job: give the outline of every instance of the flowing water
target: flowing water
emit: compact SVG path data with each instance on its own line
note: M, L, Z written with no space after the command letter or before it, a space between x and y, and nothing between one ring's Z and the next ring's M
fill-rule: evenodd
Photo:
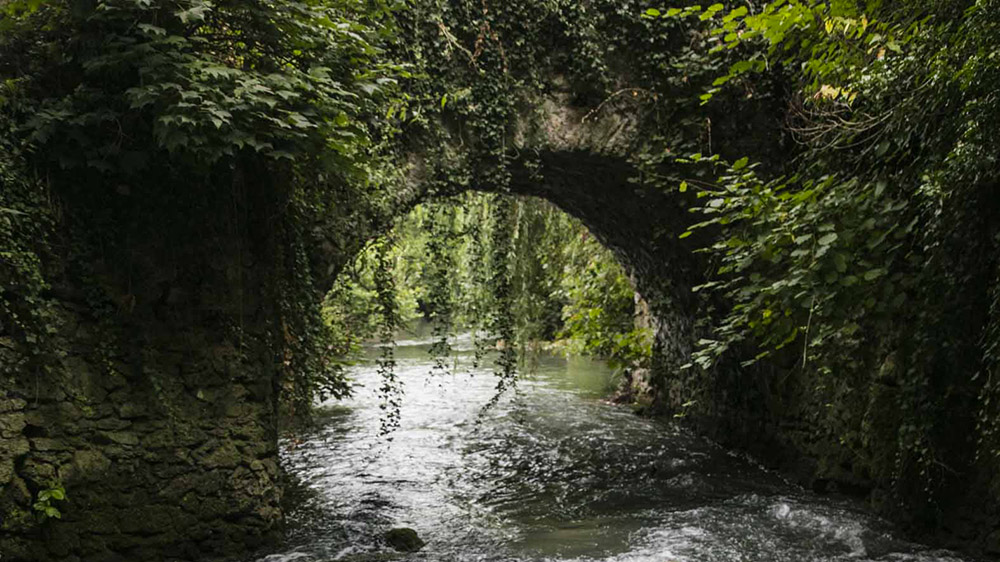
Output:
M493 396L496 382L489 366L471 370L471 352L467 343L452 374L432 374L433 361L425 341L398 341L396 370L406 385L400 427L389 440L380 436L379 379L372 362L355 368L353 376L359 386L353 399L323 405L320 427L283 443L283 459L292 481L288 540L283 552L258 559L267 562L309 562L379 560L436 561L798 562L821 561L964 561L959 556L914 545L893 534L891 527L847 501L818 496L785 481L781 477L670 422L640 418L627 409L604 402L612 377L605 365L584 359L541 356L535 372L520 382L518 392L484 413L481 408ZM383 532L394 527L412 527L428 544L416 554L396 554L382 541Z

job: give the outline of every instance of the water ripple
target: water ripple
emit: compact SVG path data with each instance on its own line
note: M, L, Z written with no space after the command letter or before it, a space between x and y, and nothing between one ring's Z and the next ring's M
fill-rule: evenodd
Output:
M409 340L397 349L400 376L406 385L400 428L389 441L379 437L378 381L372 366L359 366L353 373L359 388L355 399L323 406L320 427L283 444L283 460L290 479L289 537L284 551L258 558L257 562L304 562L398 560L449 562L964 562L952 553L929 550L897 538L890 526L851 504L807 493L772 473L673 424L639 418L624 409L600 401L612 376L604 366L587 360L543 357L537 372L521 383L519 392L484 414L480 409L491 397L496 382L487 368L450 375L432 375L426 340ZM429 543L422 551L405 556L392 553L380 538L385 529L401 526L413 527ZM465 337L457 345L467 354L472 349Z

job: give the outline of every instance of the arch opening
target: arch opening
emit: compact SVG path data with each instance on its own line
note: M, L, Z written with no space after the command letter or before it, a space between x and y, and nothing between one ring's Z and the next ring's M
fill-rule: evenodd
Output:
M402 216L387 233L367 245L341 273L324 302L324 321L332 332L338 351L345 355L356 353L364 340L393 338L423 325L434 341L430 348L436 371L447 372L455 334L470 333L478 362L487 352L513 348L516 355L497 356L496 371L502 376L513 376L503 362L512 359L527 369L534 352L546 346L601 358L630 378L634 371L648 369L652 348L652 333L647 304L635 290L631 275L585 225L543 198L467 191L457 195L427 199Z
M687 361L692 345L696 303L690 293L702 272L686 241L677 238L689 223L685 203L673 195L636 181L636 168L623 157L582 149L532 150L530 157L512 159L507 165L512 180L501 194L473 181L458 184L440 180L419 167L411 180L413 194L399 204L392 220L385 221L347 260L315 270L336 270L338 277L325 281L335 289L324 301L326 325L333 329L338 352L349 353L363 338L390 340L403 322L420 318L430 322L438 343L432 352L447 355L446 335L462 328L482 332L494 347L513 341L521 352L531 342L575 339L574 345L609 360L628 375L621 393L623 399L655 402L659 391L652 374L674 371ZM590 302L567 303L565 284L580 278L585 264L576 264L565 280L555 270L567 264L558 263L574 235L589 238L586 246L606 272L608 286L621 294L628 285L629 306L615 305L614 330L603 335L604 342L583 343L589 329L583 311L599 316L598 295L607 291L591 289ZM378 263L385 255L401 265L389 280L393 311L386 311L376 282ZM498 370L512 380L518 357L501 357ZM404 251L386 249L385 239L398 239L401 230L407 238ZM498 236L496 213L504 214L506 233ZM546 295L539 294L532 283L547 283ZM643 383L633 384L631 374L639 372ZM547 279L532 278L524 272L531 270ZM358 257L367 270L359 271Z

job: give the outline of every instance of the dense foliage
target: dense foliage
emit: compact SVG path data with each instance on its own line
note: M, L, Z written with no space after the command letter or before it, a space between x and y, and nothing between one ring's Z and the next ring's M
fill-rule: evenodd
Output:
M391 171L378 160L377 147L393 130L383 118L399 79L409 73L383 56L384 43L393 37L391 2L154 2L109 0L100 2L6 2L0 10L0 132L4 155L3 221L14 229L5 229L0 337L31 343L56 327L42 315L40 297L49 283L36 254L51 250L43 242L54 226L48 214L73 210L60 224L60 259L81 266L62 273L83 278L95 291L91 310L122 311L122 302L102 303L96 285L110 276L123 279L125 310L134 308L133 280L144 274L133 257L139 242L167 237L180 248L210 233L241 238L232 251L238 260L252 250L253 232L265 225L280 242L271 247L270 274L280 288L280 312L270 329L272 344L283 359L288 389L308 404L313 389L340 394L345 389L323 341L326 336L314 304L318 289L312 286L313 222L348 222L389 212L393 197L383 189ZM230 319L237 343L243 344L244 313L240 310ZM42 347L28 344L17 355L38 356ZM249 281L240 278L236 288L239 296Z
M955 419L950 428L934 421L977 408L979 456L1000 457L996 436L995 321L985 324L985 286L995 284L997 156L990 134L998 120L995 3L954 1L891 3L874 1L772 2L752 10L722 6L647 10L648 17L684 22L703 33L705 54L729 65L699 98L711 107L715 96L750 92L759 74L786 77L792 90L787 124L797 147L791 160L778 162L697 154L679 159L664 153L657 162L671 161L686 167L689 180L671 188L697 190L704 221L692 228L709 230L714 240L705 250L713 263L712 280L698 289L716 294L727 304L694 358L697 365L708 368L727 355L736 355L748 365L765 357L813 373L829 407L814 415L844 443L863 452L873 421L881 414L850 409L851 398L870 386L870 371L880 370L882 383L902 387L894 475L896 482L920 481L930 500L938 487L971 460L948 434L968 427L966 420ZM955 372L969 373L966 381L955 377Z
M581 224L549 204L537 199L511 200L512 211L498 216L494 209L503 201L494 195L466 194L460 197L420 205L394 227L389 258L398 324L411 327L419 320L430 324L434 341L430 351L436 362L435 371L447 371L451 363L450 337L467 330L474 335L479 353L495 348L516 350L522 364L527 366L539 346L551 341L573 353L584 353L606 359L619 368L642 367L651 354L650 330L637 327L635 292L621 267ZM377 303L379 298L378 277L387 264L377 258L388 247L381 241L364 251L339 279L325 301L324 316L346 358L366 339L375 337L385 324ZM494 271L510 271L510 301L498 299L494 280ZM501 307L507 307L511 329L506 339L500 328ZM498 269L490 257L499 251L508 263ZM500 239L510 240L510 251L496 241Z

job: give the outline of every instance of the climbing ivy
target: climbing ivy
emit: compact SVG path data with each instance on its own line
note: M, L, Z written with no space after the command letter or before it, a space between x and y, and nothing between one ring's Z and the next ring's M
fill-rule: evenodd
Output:
M514 295L511 276L510 259L513 248L511 231L513 203L509 199L501 198L494 203L492 216L493 236L491 251L489 258L490 275L487 281L493 296L493 307L490 312L488 328L492 338L498 341L500 348L496 361L497 391L491 402L495 402L501 394L515 386L517 371L517 352L515 344L515 320L513 312Z
M0 140L0 261L0 358L0 376L8 382L25 373L43 376L47 363L54 359L57 353L50 340L56 321L50 302L46 295L48 288L43 262L43 253L52 234L53 218L51 212L52 208L43 183L32 179L22 164L11 158L13 151Z
M0 145L3 149L0 240L4 253L2 339L24 340L8 362L16 376L31 370L24 366L46 350L36 340L57 328L41 297L48 283L44 266L49 229L57 227L67 235L57 258L73 266L60 273L80 279L90 292L101 293L109 277L120 276L125 297L107 307L108 295L95 295L93 311L109 317L135 309L133 282L136 241L162 237L180 245L191 235L194 214L236 238L232 251L242 268L244 255L264 250L272 296L278 306L266 331L286 392L303 412L316 394L342 396L347 390L314 302L323 291L315 286L316 224L336 222L344 235L353 234L342 223L378 223L393 204L386 190L393 176L381 146L395 133L383 113L394 101L399 82L411 74L384 54L385 45L395 37L393 12L402 6L396 2L148 2L108 0L94 3L7 2L0 11ZM243 308L230 317L227 331L241 354L247 345ZM277 243L255 248L256 229L266 225ZM248 290L241 272L232 297L243 305ZM96 263L109 264L106 271L91 271ZM120 322L102 322L112 331Z
M111 0L86 8L72 9L61 2L43 3L27 17L7 17L2 72L18 83L18 94L8 102L23 126L20 133L42 159L64 169L86 167L130 176L147 172L157 156L197 168L209 166L247 149L268 160L290 159L303 154L322 154L348 166L366 142L367 130L358 120L367 103L394 82L401 69L375 61L380 32L370 25L373 21L388 22L389 4L378 2L370 10L348 2L307 3L235 2L217 4L203 1L152 3L129 0Z
M59 502L65 502L69 499L64 488L59 485L54 485L50 487L39 491L35 502L32 507L38 519L43 521L47 519L61 519L62 513L58 508Z
M815 374L819 399L837 408L817 408L820 424L857 451L877 441L855 422L878 413L850 410L858 394L871 386L871 371L879 371L881 383L899 387L894 478L899 488L918 481L928 502L969 461L940 421L971 406L969 396L979 394L980 444L990 443L994 325L979 319L988 303L971 295L992 282L994 229L989 218L996 211L988 196L997 179L996 158L981 130L997 120L996 103L983 103L997 83L995 67L985 63L997 25L990 17L994 2L909 2L904 9L879 2L829 2L789 1L749 7L648 8L645 16L693 25L703 33L704 49L724 69L712 83L703 83L699 102L710 108L719 96L752 95L762 77L783 77L789 84L788 130L797 147L780 163L756 155L662 154L648 157L653 166L681 165L668 189L698 194L694 210L705 219L683 234L708 240L703 249L711 261L710 281L696 289L726 303L694 356L694 366L708 369L727 357L738 357L746 367L762 359ZM980 375L961 382L948 374L957 369ZM976 347L982 337L985 362L978 361ZM913 119L913 115L933 115L934 119Z

